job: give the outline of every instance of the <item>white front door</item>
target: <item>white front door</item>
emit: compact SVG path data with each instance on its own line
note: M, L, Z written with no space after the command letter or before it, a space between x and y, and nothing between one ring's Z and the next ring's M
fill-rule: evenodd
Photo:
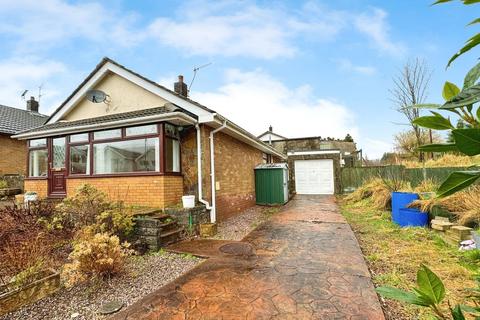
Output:
M333 159L320 159L318 160L297 160L294 162L295 172L295 185L297 194L334 194L334 178Z

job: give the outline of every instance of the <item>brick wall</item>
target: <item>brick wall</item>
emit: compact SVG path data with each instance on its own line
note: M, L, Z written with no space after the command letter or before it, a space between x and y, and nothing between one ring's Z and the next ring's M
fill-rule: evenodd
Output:
M22 141L14 139L12 139L7 135L0 134L0 175L7 174L25 174L26 168L27 151L26 150L26 141Z
M76 179L67 179L67 196L71 196L80 185L87 183L107 193L112 201L121 200L128 204L142 205L152 207L164 207L170 205L175 205L179 203L183 194L183 184L181 176L138 176L136 177L115 177Z
M215 136L215 175L217 187L217 219L221 221L250 207L255 205L255 188L254 169L257 165L262 163L263 157L262 151L237 140L219 131Z
M221 132L217 132L214 137L215 143L215 175L217 187L216 195L217 213L217 221L222 221L250 207L255 205L255 192L254 169L257 165L262 163L262 157L263 153L259 150L229 136ZM196 195L198 200L197 171L196 129L192 129L183 133L182 140L182 167L184 178L184 192ZM201 129L202 151L203 191L203 198L211 203L210 170L210 148L209 135L212 128L202 125Z
M24 182L24 191L27 192L32 191L37 193L40 199L41 198L46 198L48 194L48 184L47 179L26 179Z

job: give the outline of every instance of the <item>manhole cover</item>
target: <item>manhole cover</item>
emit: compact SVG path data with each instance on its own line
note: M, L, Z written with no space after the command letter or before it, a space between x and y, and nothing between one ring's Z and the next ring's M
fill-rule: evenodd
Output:
M245 256L255 255L254 254L254 250L252 246L246 243L231 243L223 245L218 249L223 253L240 256L244 255Z

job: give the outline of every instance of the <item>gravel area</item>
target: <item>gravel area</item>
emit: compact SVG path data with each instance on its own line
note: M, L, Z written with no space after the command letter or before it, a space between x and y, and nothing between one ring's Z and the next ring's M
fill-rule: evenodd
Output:
M194 267L203 260L192 256L169 253L161 251L160 253L137 257L131 257L125 271L124 275L107 280L85 283L69 289L62 289L55 294L17 311L0 317L1 320L26 319L42 319L57 320L73 319L77 320L90 319L101 319L105 317L98 314L98 310L102 304L109 301L116 300L124 303L124 307L130 305L144 296L178 277Z
M255 206L218 224L217 228L219 232L211 239L230 240L241 240L251 231L259 225L270 218L271 215L279 211L279 207L269 207Z

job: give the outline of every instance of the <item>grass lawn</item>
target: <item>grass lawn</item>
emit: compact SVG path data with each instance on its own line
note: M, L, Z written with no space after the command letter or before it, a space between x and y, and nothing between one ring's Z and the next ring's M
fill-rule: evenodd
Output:
M393 286L398 288L409 289L415 285L416 273L422 263L426 265L436 273L443 280L447 290L447 298L452 305L465 301L466 293L464 289L476 286L473 277L480 264L480 255L478 250L466 252L460 252L457 247L450 245L443 241L442 237L431 229L421 228L399 228L390 221L390 213L373 209L369 199L353 204L347 204L340 201L342 211L355 233L370 269L375 286ZM387 319L432 319L432 315L427 308L420 308L388 300L382 302ZM448 308L448 304L443 307Z

